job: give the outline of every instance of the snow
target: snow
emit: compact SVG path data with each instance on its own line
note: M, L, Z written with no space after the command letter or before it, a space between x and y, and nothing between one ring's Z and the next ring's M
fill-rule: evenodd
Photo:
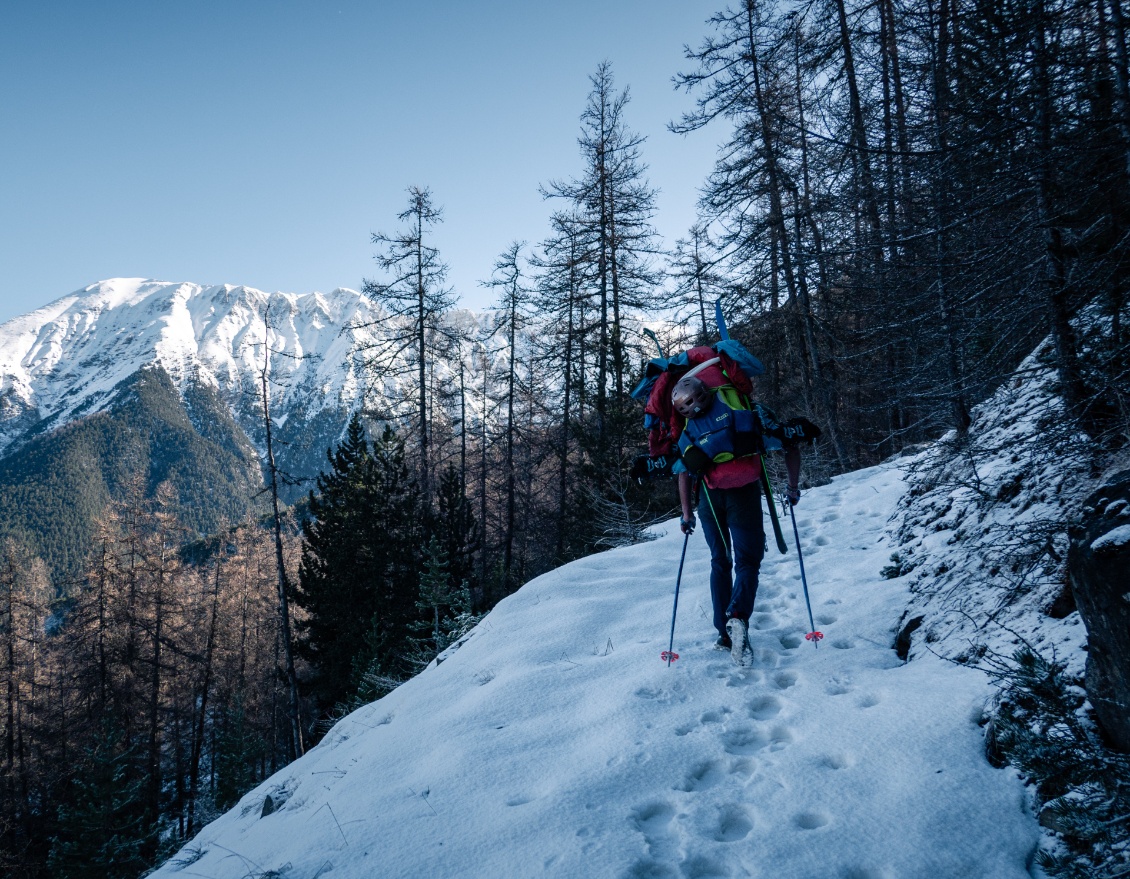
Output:
M974 408L968 438L959 441L952 433L899 463L909 483L893 521L899 569L913 596L904 618L925 618L911 646L911 658L934 652L960 662L1007 659L1023 644L1065 664L1069 676L1082 677L1086 661L1086 629L1075 611L1061 620L1049 617L1049 612L1064 613L1070 609L1064 565L1069 545L1067 527L1093 480L1090 471L1091 443L1072 431L1058 392L1058 378L1046 358L1051 344L1045 341L989 399Z
M209 286L127 278L99 282L36 311L0 325L0 456L36 421L45 419L51 429L109 404L115 386L144 366L159 362L182 390L191 379L219 388L238 415L248 388L255 386L262 363L264 338L279 356L272 356L271 373L277 381L274 404L280 414L299 410L308 419L327 407L351 410L360 398L364 383L358 375L352 352L372 339L372 331L357 325L374 323L382 314L359 292L340 288L328 294L270 293L233 285ZM265 333L262 314L269 305L272 329Z
M1091 550L1095 552L1099 552L1105 550L1118 548L1130 544L1130 525L1121 525L1107 532L1103 535L1093 541L1090 546Z
M844 476L806 493L797 511L817 626L826 636L817 650L804 640L807 618L795 555L767 554L750 632L755 666L741 670L711 644L706 544L698 533L690 539L675 638L679 660L668 668L659 655L667 646L674 577L683 540L673 520L656 541L592 556L543 575L498 605L448 659L338 723L318 747L250 792L155 875L233 878L254 875L361 877L720 877L900 879L1022 879L1040 834L1015 771L992 769L984 758L979 720L992 689L983 673L927 653L904 665L891 649L895 627L910 598L907 578L885 579L879 574L894 547L884 528L905 488L902 471L890 464ZM277 811L261 816L268 794Z

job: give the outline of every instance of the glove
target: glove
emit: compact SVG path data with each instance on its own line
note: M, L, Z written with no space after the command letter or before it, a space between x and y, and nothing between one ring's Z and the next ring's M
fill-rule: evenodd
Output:
M800 488L791 486L787 488L786 497L790 506L796 506L800 498Z
M667 454L658 456L640 455L635 458L628 476L641 484L647 479L674 476L672 468L677 458L675 454Z
M683 533L688 535L693 534L696 526L696 519L693 513L691 513L688 519L680 519L680 528Z

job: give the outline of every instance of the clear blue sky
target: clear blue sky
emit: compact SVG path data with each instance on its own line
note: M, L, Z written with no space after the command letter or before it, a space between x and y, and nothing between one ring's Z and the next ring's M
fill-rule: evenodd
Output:
M119 275L299 292L357 285L376 274L370 232L395 230L408 185L430 186L447 219L434 238L448 263L456 292L473 308L488 304L491 294L477 287L510 241L542 238L551 208L538 194L538 183L579 173L578 122L597 63L611 60L618 85L631 87L628 125L648 137L643 151L652 184L660 189L657 225L670 244L693 222L695 201L723 132L707 130L685 138L666 132L666 123L691 106L691 97L673 90L670 77L683 68L682 45L700 43L721 0L433 0L315 2L311 0L134 0L3 0L0 9L0 322L95 281Z

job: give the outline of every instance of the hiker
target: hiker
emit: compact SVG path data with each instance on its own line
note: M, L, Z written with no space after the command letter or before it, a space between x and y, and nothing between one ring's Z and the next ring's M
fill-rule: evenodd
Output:
M698 504L704 535L711 553L710 589L713 608L713 623L719 634L715 646L729 651L737 664L746 664L749 658L748 625L758 586L759 570L766 546L762 506L761 457L754 454L707 465L702 473ZM689 471L677 475L682 514L680 526L684 534L692 534L696 526L694 507L695 483ZM673 406L685 417L694 415L692 390L701 396L698 377L678 382L673 393ZM799 500L800 451L796 445L784 451L788 476L787 499L794 506Z
M675 476L679 486L682 531L688 538L696 526L695 504L712 557L710 584L718 648L729 649L735 662L745 666L752 658L747 635L766 543L762 515L762 494L770 491L768 477L762 473L763 453L784 450L788 477L786 498L793 506L799 501L800 443L814 443L822 431L802 416L783 423L765 406L754 402L752 378L766 372L761 362L723 332L723 340L712 346L699 346L669 358L662 354L647 364L644 376L631 395L645 403L644 424L648 431L648 453L637 456L629 475L638 480ZM786 551L774 517L774 529L779 549Z

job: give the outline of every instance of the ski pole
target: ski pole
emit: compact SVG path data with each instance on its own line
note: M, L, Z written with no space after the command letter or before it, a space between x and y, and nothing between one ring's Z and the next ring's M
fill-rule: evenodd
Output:
M785 503L789 507L796 545L805 600L810 621L811 631L805 634L805 638L813 642L814 648L818 648L818 641L824 637L822 632L816 630L811 606L799 536L793 504L786 499Z
M661 654L661 658L667 662L669 668L671 663L679 658L677 653L673 652L673 640L677 611L678 598L685 558L690 535L688 530L685 535L675 588L674 602L671 625L669 649Z

